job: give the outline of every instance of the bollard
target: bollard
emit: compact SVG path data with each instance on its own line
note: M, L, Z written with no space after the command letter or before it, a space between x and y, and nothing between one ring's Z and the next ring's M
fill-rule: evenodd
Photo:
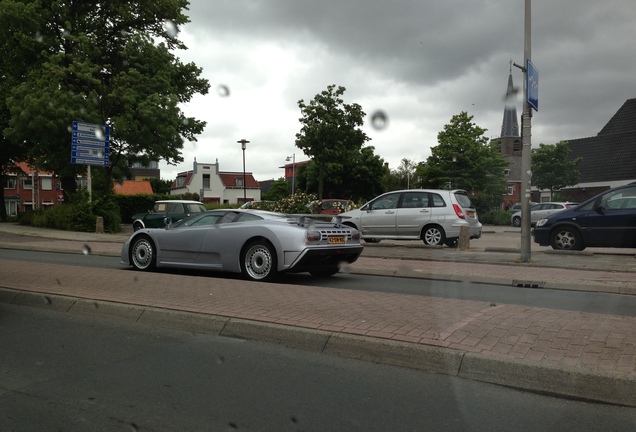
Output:
M99 216L96 219L96 228L95 232L98 233L104 233L104 222L103 217Z
M458 250L463 250L461 251L469 250L470 248L470 230L469 226L461 226L460 229L460 233L458 241Z

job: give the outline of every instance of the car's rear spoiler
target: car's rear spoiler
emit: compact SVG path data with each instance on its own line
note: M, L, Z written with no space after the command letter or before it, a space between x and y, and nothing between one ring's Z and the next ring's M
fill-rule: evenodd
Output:
M304 226L315 223L317 219L326 219L335 220L336 225L341 225L343 219L348 219L352 217L348 216L334 215L312 214L290 214L287 216L297 219L300 226ZM309 221L306 220L309 219Z

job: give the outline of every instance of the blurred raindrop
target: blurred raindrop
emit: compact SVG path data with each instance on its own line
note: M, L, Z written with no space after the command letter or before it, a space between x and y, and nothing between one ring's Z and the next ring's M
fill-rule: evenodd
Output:
M105 134L104 130L100 127L95 130L95 137L99 140L104 140L105 138Z
M179 32L177 25L171 20L165 20L163 26L165 31L167 35L170 39L175 39L177 36Z
M82 250L85 256L91 254L92 251L89 245L85 244Z
M518 87L514 87L510 90L512 91L507 91L504 97L504 102L506 106L513 106L517 103L520 98L521 94L520 90Z
M230 96L230 90L228 86L223 84L221 84L216 87L217 93L220 97L226 97Z
M388 119L387 114L380 110L377 110L372 114L371 119L371 123L373 127L377 130L381 130L388 126Z
M219 356L219 358L217 360L217 364L223 364L225 362L225 358L223 356Z

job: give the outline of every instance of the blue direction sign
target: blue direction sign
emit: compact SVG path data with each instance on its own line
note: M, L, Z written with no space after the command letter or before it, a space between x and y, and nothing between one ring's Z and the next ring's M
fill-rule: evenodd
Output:
M72 128L72 142L71 163L75 164L105 166L109 166L109 157L110 127L96 124L74 121Z
M539 73L531 61L527 58L526 65L526 79L527 99L527 103L536 111L538 111L538 101L539 79Z

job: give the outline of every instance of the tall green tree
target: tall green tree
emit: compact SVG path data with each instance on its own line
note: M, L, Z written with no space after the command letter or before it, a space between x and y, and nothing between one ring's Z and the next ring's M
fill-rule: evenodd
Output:
M74 120L111 125L109 166L104 169L109 178L114 167L125 165L126 159L130 157L143 161L164 159L168 164L176 164L182 161L181 151L185 140L196 141L196 136L202 132L205 122L185 116L179 107L180 103L188 102L197 93L206 94L210 84L200 76L201 71L194 63L182 64L172 51L187 48L178 38L178 27L190 21L183 11L190 3L186 0L157 0L152 2L120 0L103 1L95 0L76 1L44 0L29 2L1 0L0 9L13 8L16 3L28 3L36 28L24 28L21 23L8 22L11 37L32 42L31 53L39 53L38 61L28 67L20 83L7 93L8 123L2 126L9 143L28 143L28 157L40 169L52 171L61 176L64 192L74 192L76 175L85 171L86 166L70 164L71 144L71 124ZM2 62L3 70L12 66L12 61Z
M7 216L4 197L5 174L15 172L15 162L25 161L28 147L24 141L10 141L3 131L8 125L12 115L7 104L7 95L23 81L30 68L41 63L40 46L36 33L41 26L36 14L37 6L33 3L10 1L1 0L0 5L0 59L0 92L3 96L0 100L0 220L6 220Z
M487 131L472 122L473 116L469 116L466 112L462 112L452 117L450 123L444 126L444 130L438 133L438 146L431 148L432 154L427 160L425 165L418 166L415 174L423 179L423 184L427 187L438 188L463 189L470 193L481 210L487 210L500 203L505 189L504 169L507 164L500 152L499 147L483 135Z
M577 169L583 158L569 159L570 149L567 141L561 141L553 145L540 144L539 147L532 150L532 165L533 181L534 185L540 189L545 189L550 190L550 199L552 199L554 192L560 190L565 187L577 184L580 178L580 173Z
M326 178L335 179L341 179L348 161L356 158L365 143L369 138L360 128L363 124L365 114L359 104L346 104L341 97L347 89L341 86L329 85L327 89L318 94L308 104L301 100L297 102L302 116L299 120L302 126L300 132L296 134L296 146L312 159L317 177L318 193L318 199L323 199L324 187ZM308 166L306 172L310 173L313 168Z

